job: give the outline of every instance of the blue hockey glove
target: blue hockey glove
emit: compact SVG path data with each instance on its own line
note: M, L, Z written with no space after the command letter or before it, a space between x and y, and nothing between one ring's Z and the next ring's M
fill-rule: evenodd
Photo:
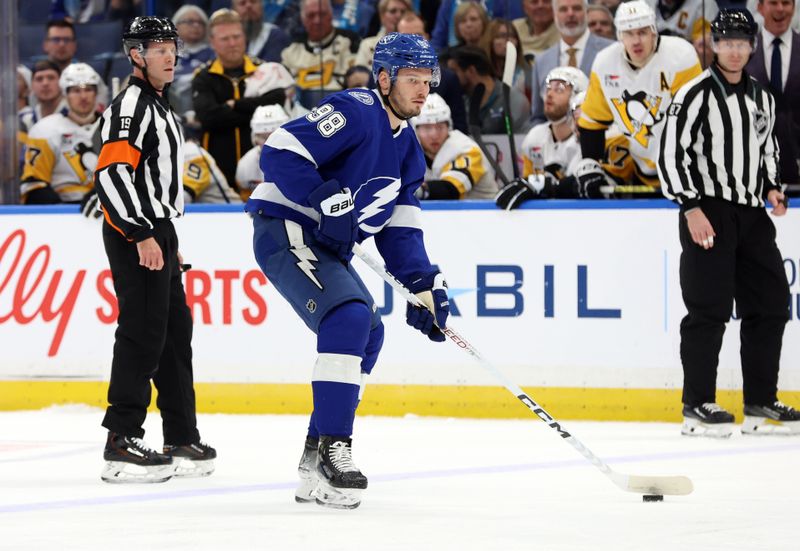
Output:
M319 243L334 252L339 259L345 262L349 261L352 256L352 248L358 237L357 213L354 207L354 202L349 188L341 188L337 180L333 179L325 182L311 193L308 198L310 204L321 214L319 226L313 230L314 235Z
M408 324L428 336L431 341L442 342L447 339L441 330L446 328L446 321L449 314L449 302L447 294L447 284L441 272L435 272L411 282L409 289L424 303L426 307L415 306L410 303L407 304L406 320Z

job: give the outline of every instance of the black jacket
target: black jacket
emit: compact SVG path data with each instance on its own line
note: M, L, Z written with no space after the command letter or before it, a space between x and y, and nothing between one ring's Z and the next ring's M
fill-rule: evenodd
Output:
M259 106L273 104L283 104L286 92L282 89L273 90L259 97L244 98L246 80L263 61L245 56L241 76L236 78L226 75L219 59L212 60L196 70L192 85L193 104L196 115L202 126L202 145L214 158L231 186L235 188L235 175L237 162L252 146L250 121L255 110ZM225 104L228 99L235 99L233 109Z

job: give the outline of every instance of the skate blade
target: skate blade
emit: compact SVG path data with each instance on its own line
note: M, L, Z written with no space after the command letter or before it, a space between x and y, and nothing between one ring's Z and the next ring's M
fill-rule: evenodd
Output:
M745 416L741 428L741 432L746 435L767 436L793 436L800 435L800 421L793 421L783 422L761 417Z
M214 460L192 460L188 458L172 457L175 463L173 476L181 478L191 478L204 477L208 476L214 472L215 468Z
M685 418L681 430L681 434L685 436L714 438L723 439L728 438L732 435L734 423L706 424L699 420L689 418Z
M110 461L105 465L101 474L101 479L105 482L115 484L140 483L162 483L172 478L174 469L173 464L154 466L142 466L124 462Z
M327 483L320 480L313 494L317 504L324 507L338 509L354 509L360 506L362 489L340 488L336 488Z
M312 503L316 501L314 493L318 485L318 478L315 474L301 473L301 482L295 492L295 501L299 503Z

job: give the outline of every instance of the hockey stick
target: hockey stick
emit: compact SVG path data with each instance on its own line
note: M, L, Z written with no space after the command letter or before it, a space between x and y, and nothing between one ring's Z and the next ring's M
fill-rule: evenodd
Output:
M449 324L442 331L451 342L471 356L497 379L529 409L575 448L579 453L608 477L619 488L626 491L643 494L658 495L687 495L693 491L693 485L690 479L684 476L646 476L628 475L616 472L567 430L519 387L489 362ZM353 252L406 300L413 305L424 307L423 302L386 270L384 266L363 249L358 243L353 246Z
M515 181L520 178L518 162L513 129L511 119L511 114L510 95L517 58L517 50L515 46L511 41L507 41L503 75L502 80L502 88L503 104L505 128L509 143L513 174Z
M604 185L598 189L601 193L609 195L616 193L629 194L652 195L661 194L661 190L642 185Z
M477 84L470 97L468 118L469 116L469 132L495 171L496 175L500 178L504 186L510 183L505 174L489 150L482 138L480 118L479 114L481 101L486 87L482 84Z

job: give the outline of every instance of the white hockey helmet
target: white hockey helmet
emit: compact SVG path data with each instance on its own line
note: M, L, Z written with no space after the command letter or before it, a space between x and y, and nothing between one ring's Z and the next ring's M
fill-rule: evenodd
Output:
M614 24L617 30L617 38L621 40L621 32L628 31L648 27L652 29L654 33L658 33L656 25L656 17L652 8L644 0L633 0L619 4L615 15Z
M253 135L262 134L269 134L273 132L283 124L289 121L289 117L281 105L274 104L256 107L251 120L251 131Z
M428 96L425 103L422 108L419 115L411 119L411 124L415 129L417 125L424 124L435 124L441 122L447 122L451 129L453 125L452 122L451 111L448 105L441 96L435 93L428 94Z
M574 112L578 109L581 108L586 96L586 91L583 91L577 94L573 94L570 101L570 110Z
M572 87L571 98L573 98L578 94L585 93L588 88L589 81L586 75L578 68L566 66L557 67L551 70L546 77L545 85L552 81L564 81Z
M93 68L85 63L72 63L65 68L60 75L59 84L63 95L67 95L67 90L71 87L76 87L95 86L98 90L102 83L101 78Z

